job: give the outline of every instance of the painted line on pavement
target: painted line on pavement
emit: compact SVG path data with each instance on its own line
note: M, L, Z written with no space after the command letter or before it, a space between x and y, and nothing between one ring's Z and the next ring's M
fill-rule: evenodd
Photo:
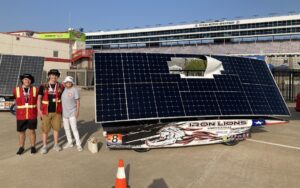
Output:
M296 147L287 145L280 144L269 142L258 140L250 139L246 139L249 141L260 143L271 145L276 146L288 148L293 149L300 150L300 147Z

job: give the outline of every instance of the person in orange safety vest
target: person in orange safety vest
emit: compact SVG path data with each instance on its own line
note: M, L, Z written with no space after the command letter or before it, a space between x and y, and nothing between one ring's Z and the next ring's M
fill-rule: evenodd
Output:
M64 89L63 84L59 83L58 80L60 73L57 69L51 69L48 73L48 82L43 84L39 87L38 100L37 104L38 106L38 112L40 117L42 121L42 132L43 146L41 149L41 154L46 154L48 151L47 144L48 134L52 128L53 130L53 135L54 145L53 149L58 152L62 150L58 143L59 131L61 127L61 123L62 117L61 118L62 110L61 95Z
M36 145L36 135L35 131L37 128L37 104L38 90L39 89L32 85L34 82L34 77L30 74L24 74L20 76L20 78L22 85L18 86L14 88L13 93L15 100L16 110L17 128L19 140L19 149L16 154L20 155L24 152L24 148L26 135L26 130L29 129L29 133L31 148L31 154L35 154L36 152L35 143Z

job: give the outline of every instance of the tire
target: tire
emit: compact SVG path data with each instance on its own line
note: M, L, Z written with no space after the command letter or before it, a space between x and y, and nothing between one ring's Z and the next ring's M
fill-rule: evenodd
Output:
M231 141L223 142L224 145L231 146L237 145L239 142L240 141L234 140Z
M146 152L150 151L150 148L134 148L133 150L140 153Z

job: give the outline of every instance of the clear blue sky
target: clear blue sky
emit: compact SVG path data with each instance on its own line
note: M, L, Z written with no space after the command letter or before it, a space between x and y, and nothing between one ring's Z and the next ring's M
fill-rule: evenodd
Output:
M1 0L0 5L0 32L19 30L50 31L65 31L68 27L77 28L83 27L85 31L109 30L129 28L160 24L165 25L169 23L192 22L196 20L204 21L210 19L219 19L224 18L233 19L240 16L244 18L254 17L252 15L267 16L271 13L276 13L281 15L293 11L300 13L300 0L80 0Z

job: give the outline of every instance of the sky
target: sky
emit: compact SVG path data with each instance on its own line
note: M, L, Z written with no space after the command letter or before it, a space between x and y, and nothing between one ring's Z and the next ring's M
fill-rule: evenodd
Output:
M197 20L202 21L224 19L237 19L237 17L246 18L251 18L257 16L261 17L273 15L286 15L290 13L300 13L300 0L80 0L7 0L0 0L0 32L4 32L22 30L45 31L65 31L69 28L79 29L83 27L85 32L89 32L101 30L113 30L140 27L146 27L160 25L191 23Z

